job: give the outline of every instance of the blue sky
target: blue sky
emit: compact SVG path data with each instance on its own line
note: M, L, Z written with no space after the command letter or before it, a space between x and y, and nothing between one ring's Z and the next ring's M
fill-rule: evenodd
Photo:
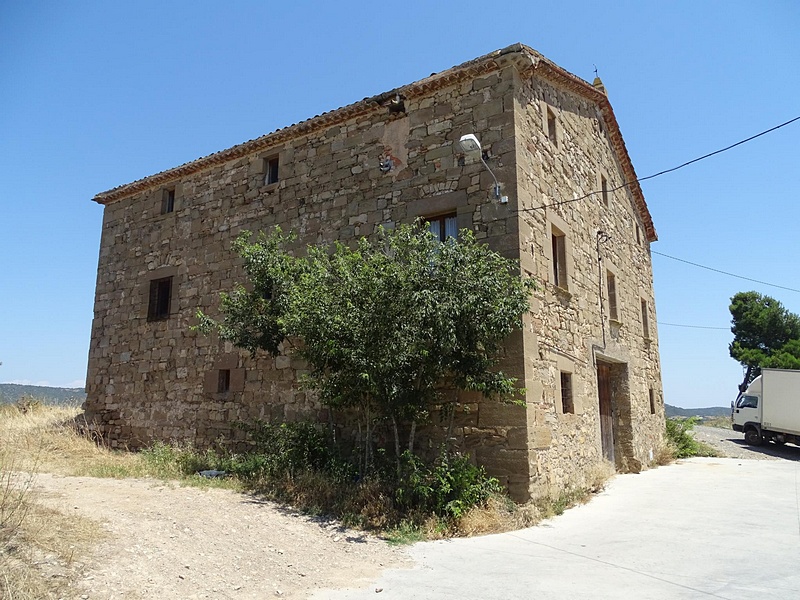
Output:
M90 201L94 194L214 152L334 108L388 90L518 41L526 43L576 75L591 81L595 64L605 84L638 175L644 177L727 145L800 115L800 4L794 1L550 2L305 2L27 2L0 2L0 300L0 381L82 387L85 376L103 207ZM653 251L800 290L796 261L799 208L796 189L800 121L733 150L642 184L660 238ZM750 283L653 255L658 322L726 329L698 329L659 325L665 402L681 406L728 405L741 378L741 369L728 355L729 299L735 292L753 289L780 299L788 309L800 313L800 293Z

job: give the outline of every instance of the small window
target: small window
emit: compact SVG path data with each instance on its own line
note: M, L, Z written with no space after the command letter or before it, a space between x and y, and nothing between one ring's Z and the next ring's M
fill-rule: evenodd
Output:
M553 284L560 288L567 289L566 249L566 236L553 226L551 238L552 251L553 271Z
M547 119L548 137L551 143L556 146L558 145L557 132L557 123L556 116L550 108L547 108Z
M650 338L649 326L648 305L647 300L641 300L641 307L642 329L643 335L646 340Z
M148 316L148 321L163 320L169 318L171 307L172 277L157 279L150 281L149 293Z
M649 395L650 413L655 415L656 411L655 396L653 388L649 388Z
M614 274L607 270L607 284L608 298L609 316L611 320L618 321L619 319L617 301L616 280Z
M637 245L641 244L641 237L640 228L637 223L635 227L636 241Z
M231 369L220 369L218 375L217 393L225 393L229 391L231 386Z
M172 213L174 211L175 197L175 188L169 189L164 189L162 193L161 215L162 214Z
M572 384L572 374L567 372L560 372L561 396L562 414L574 414L574 406Z
M736 408L758 408L758 396L746 395L741 397L736 404Z
M605 176L601 175L601 195L602 201L605 207L609 207L609 195L608 184L607 180Z
M266 185L278 183L279 179L279 158L276 156L264 159L265 163L265 183Z
M458 232L457 221L457 217L455 213L452 213L434 217L430 217L426 219L429 225L429 231L435 235L439 241L443 242L449 238L457 238Z

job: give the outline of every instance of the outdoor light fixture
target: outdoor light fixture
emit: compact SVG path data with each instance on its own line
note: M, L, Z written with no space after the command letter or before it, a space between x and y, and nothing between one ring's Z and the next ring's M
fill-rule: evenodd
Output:
M483 157L481 145L479 141L475 135L471 133L462 136L459 141L459 146L464 153L474 155L476 152L484 166L493 178L495 183L494 188L494 197L502 203L504 204L508 202L508 196L501 196L499 182Z
M479 141L474 134L467 134L460 137L459 144L463 152L468 153L473 153L477 151L481 151L481 146Z

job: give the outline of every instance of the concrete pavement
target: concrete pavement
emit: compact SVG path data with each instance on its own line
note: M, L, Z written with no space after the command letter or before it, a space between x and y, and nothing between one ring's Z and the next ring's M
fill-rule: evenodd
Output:
M409 550L417 565L412 569L386 571L380 579L361 589L319 592L314 598L338 600L393 599L579 599L727 599L800 598L800 465L796 462L712 458L688 460L635 475L618 476L588 504L569 510L563 515L530 529L482 537L416 544Z

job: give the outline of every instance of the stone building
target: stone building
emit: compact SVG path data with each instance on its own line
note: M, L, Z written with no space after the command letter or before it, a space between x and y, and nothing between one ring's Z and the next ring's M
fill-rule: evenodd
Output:
M506 406L463 392L456 426L459 442L519 499L583 483L588 474L606 458L620 470L638 470L650 463L661 441L664 417L649 244L657 239L655 229L603 84L585 82L520 43L385 93L342 107L233 147L96 195L104 211L85 407L88 420L114 445L140 446L154 440L187 440L201 445L230 434L233 421L318 418L323 411L313 396L297 388L297 373L304 365L290 356L255 357L191 330L197 309L217 316L220 294L245 278L229 246L239 231L267 230L277 225L297 233L300 246L371 235L378 228L424 217L442 229L467 228L501 254L519 260L521 271L540 282L523 329L508 339L503 367L525 385L526 406ZM462 151L458 140L467 133L478 137L489 172L478 158ZM502 200L496 199L493 172L499 182Z

